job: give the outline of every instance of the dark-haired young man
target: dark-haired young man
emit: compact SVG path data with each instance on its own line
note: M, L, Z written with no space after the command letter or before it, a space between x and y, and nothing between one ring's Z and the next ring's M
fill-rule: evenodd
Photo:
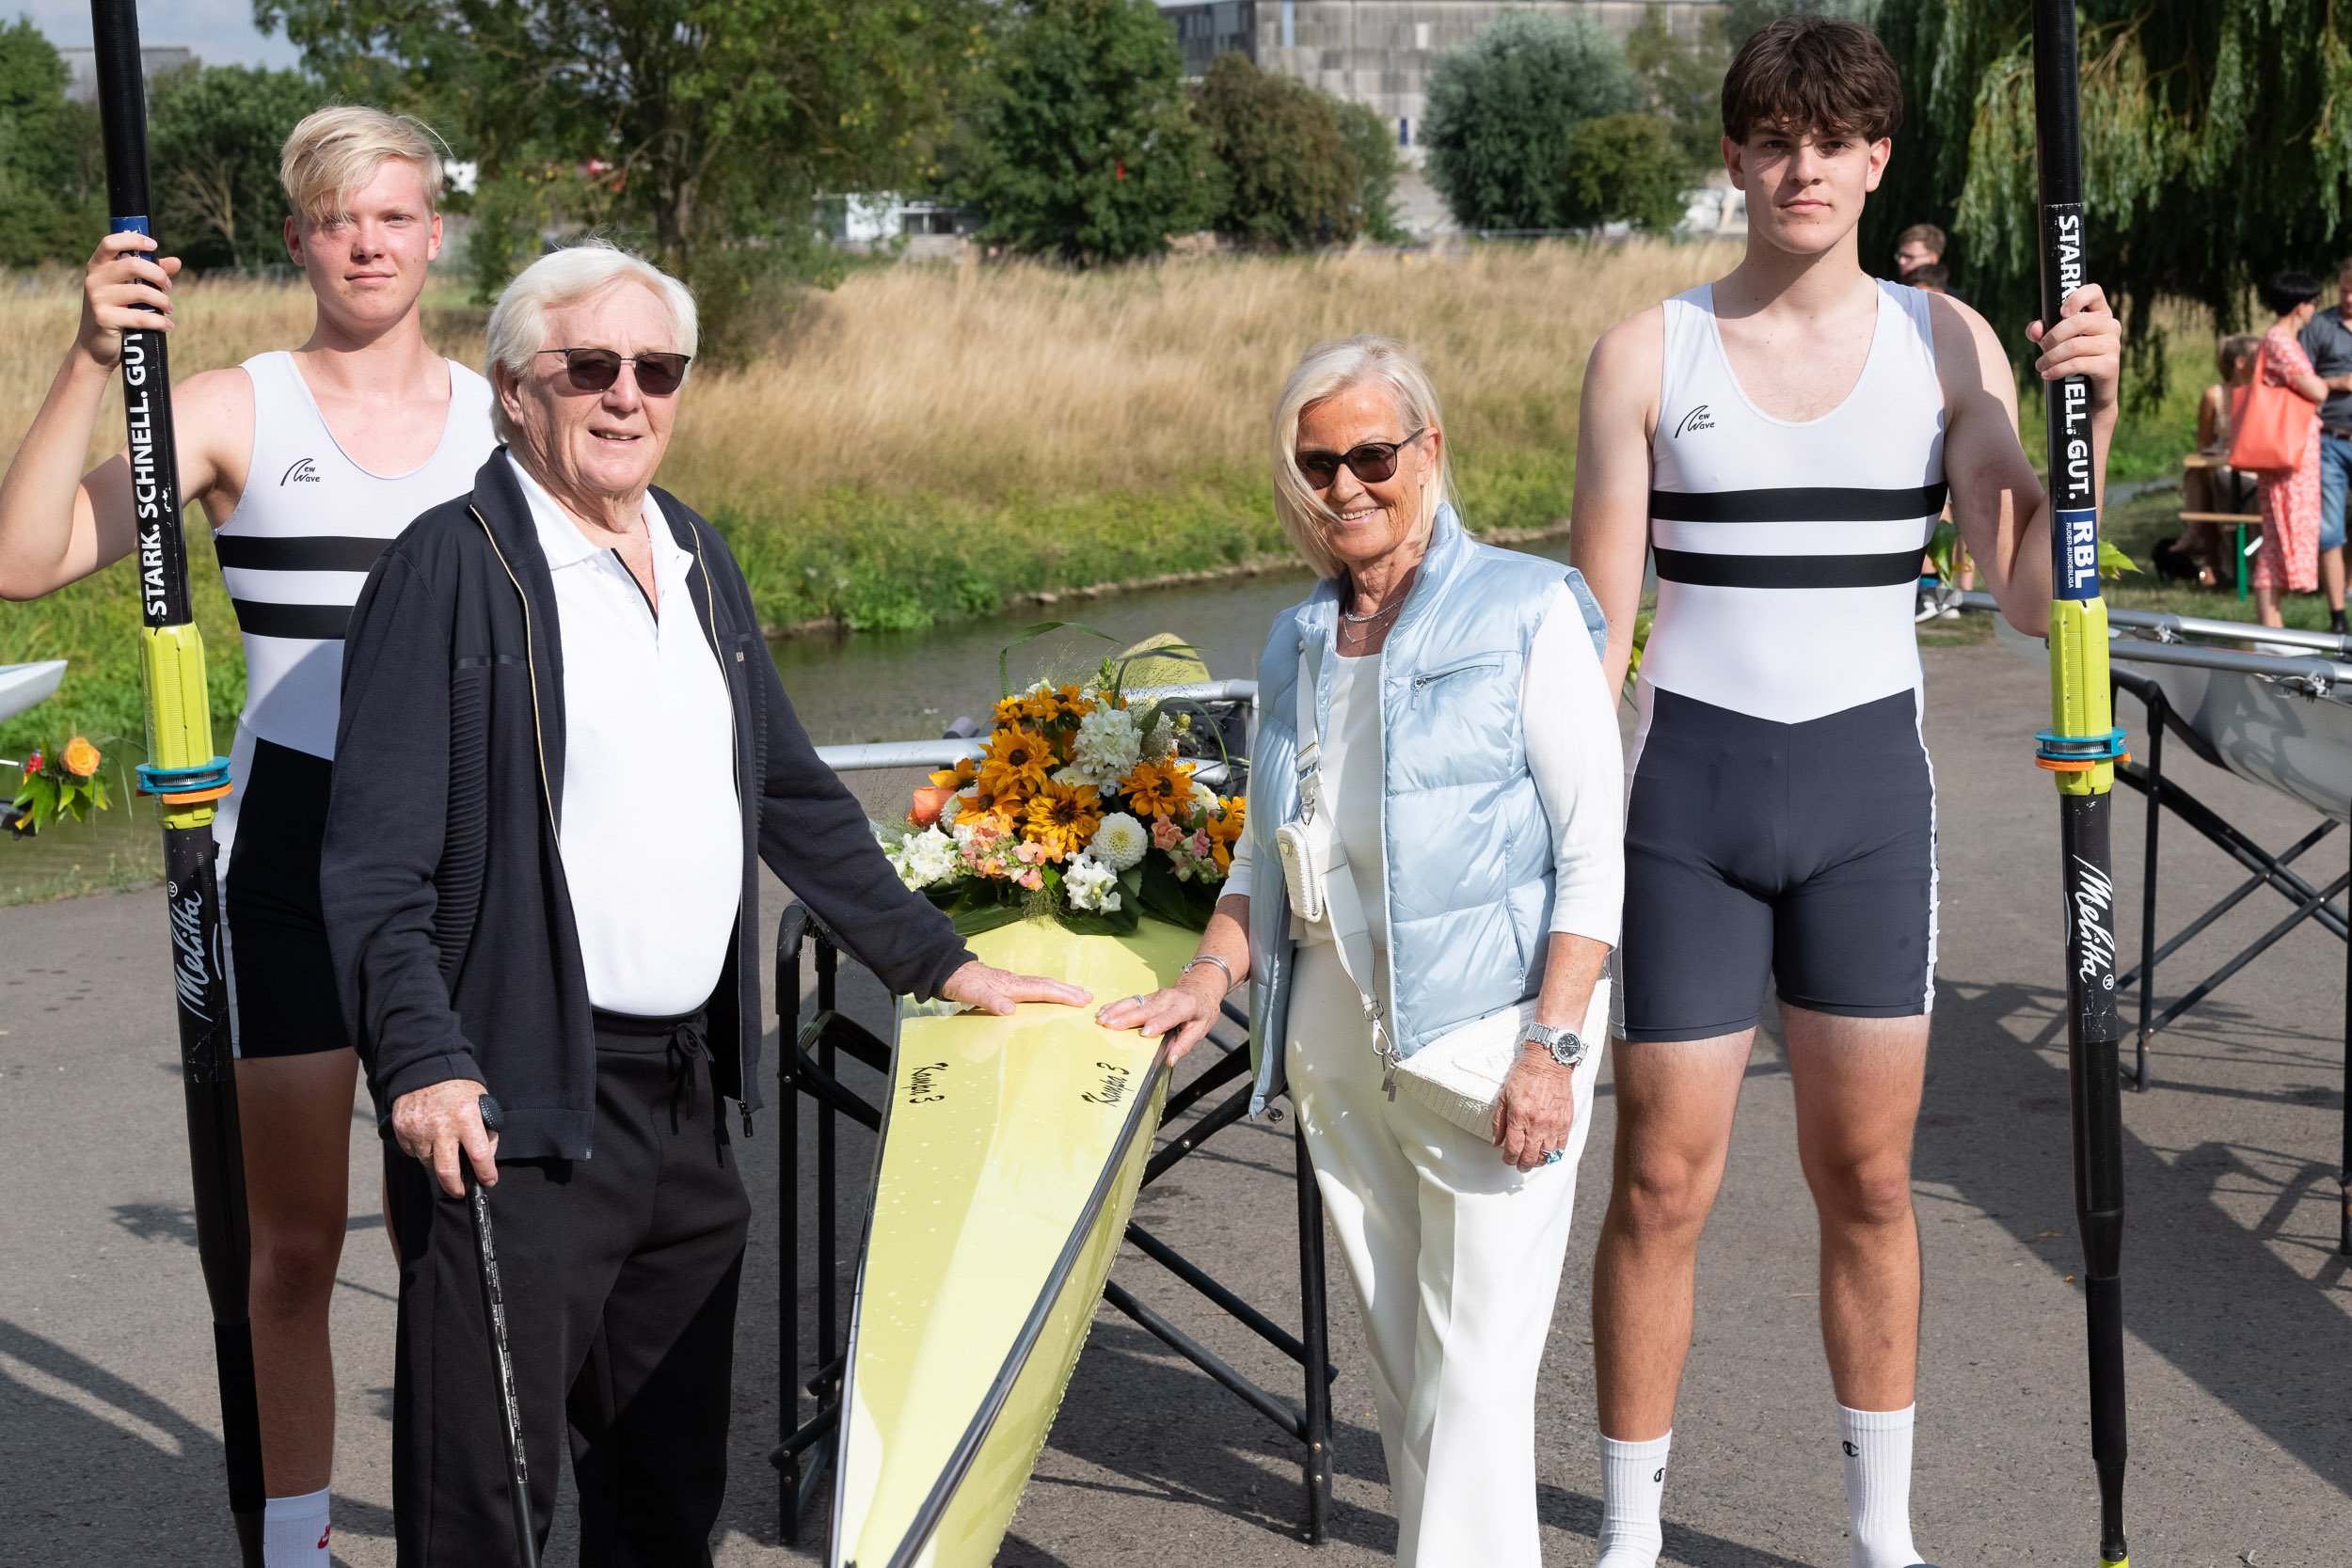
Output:
M1851 1516L1853 1568L1910 1568L1909 1478L1921 1274L1909 1165L1932 1004L1936 889L1933 786L1921 733L1912 591L1922 549L1948 496L1962 536L2012 624L2039 635L2049 596L2048 503L2019 443L2011 372L1994 329L1959 301L1870 279L1858 261L1855 226L1890 157L1902 95L1892 59L1866 27L1800 14L1772 24L1744 45L1724 81L1723 157L1750 211L1746 258L1730 275L1618 325L1596 345L1585 382L1574 522L1575 557L1610 616L1609 679L1623 679L1646 552L1655 551L1660 598L1637 688L1640 722L1629 774L1613 1183L1597 1260L1593 1307L1604 1468L1601 1568L1654 1564L1675 1399L1692 1322L1695 1248L1724 1166L1731 1123L1768 977L1777 984L1796 1102L1799 1154L1820 1216L1821 1318ZM2114 420L2121 330L2096 288L2085 288L2038 342L2040 374L2090 377L2100 473Z

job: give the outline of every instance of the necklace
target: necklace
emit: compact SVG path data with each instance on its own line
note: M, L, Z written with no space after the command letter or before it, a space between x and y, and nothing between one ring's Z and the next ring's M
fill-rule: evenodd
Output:
M1343 611L1343 619L1354 624L1364 625L1383 620L1395 615L1402 607L1404 599L1400 596L1384 609L1368 615L1358 615Z

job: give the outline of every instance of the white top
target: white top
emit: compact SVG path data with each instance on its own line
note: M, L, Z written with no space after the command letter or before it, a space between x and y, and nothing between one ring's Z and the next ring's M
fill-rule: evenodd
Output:
M1753 406L1730 369L1708 285L1665 301L1661 416L1653 446L1650 536L1660 582L1656 616L1639 672L1642 683L1741 713L1784 723L1803 722L1920 686L1921 676L1913 616L1921 555L1945 504L1944 396L1937 375L1927 294L1881 282L1876 329L1860 376L1841 404L1818 420L1790 423Z
M255 430L246 483L235 512L215 533L215 548L240 624L246 658L247 697L240 723L255 736L330 759L339 719L343 636L351 608L383 547L429 509L470 491L477 471L497 447L490 424L491 389L482 375L450 360L451 402L438 445L422 465L402 475L378 475L360 467L337 443L290 353L275 351L244 363L254 394Z
M1521 735L1531 774L1551 830L1555 877L1551 932L1579 935L1613 946L1619 934L1624 885L1622 845L1622 764L1615 713L1582 613L1564 581L1553 594L1527 654L1520 696ZM1380 657L1340 658L1318 769L1376 948L1385 952L1385 847L1381 832L1382 766L1378 707ZM1253 881L1248 834L1237 842L1231 870L1219 895L1248 895ZM1308 927L1308 940L1328 942L1329 927Z
M593 1006L609 1011L654 1018L686 1014L705 1005L720 978L740 900L742 826L734 779L734 723L730 694L686 584L695 556L677 543L650 493L644 503L660 605L659 614L616 551L595 547L556 501L514 464L553 578L563 662L565 735L560 847Z

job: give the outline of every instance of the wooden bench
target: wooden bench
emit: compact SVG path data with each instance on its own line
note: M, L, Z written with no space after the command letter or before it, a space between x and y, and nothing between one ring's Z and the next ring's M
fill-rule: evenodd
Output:
M2242 602L2249 596L2248 559L2259 546L2259 542L2249 545L2249 527L2259 530L2263 520L2260 514L2232 513L2183 510L2177 515L2182 524L2211 523L2234 528L2235 594ZM2186 454L2182 462L2185 470L2206 470L2227 468L2226 456L2197 451Z

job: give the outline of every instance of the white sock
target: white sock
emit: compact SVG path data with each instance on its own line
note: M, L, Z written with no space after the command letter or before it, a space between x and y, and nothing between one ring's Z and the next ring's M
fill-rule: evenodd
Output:
M1663 1482L1672 1432L1654 1440L1627 1442L1600 1436L1603 1467L1603 1516L1599 1537L1600 1556L1595 1568L1654 1568L1662 1547L1661 1507Z
M1851 1568L1915 1568L1920 1561L1915 1547L1908 1513L1915 1404L1894 1412L1866 1412L1838 1405L1844 1473L1851 1524Z
M267 1498L262 1522L264 1568L327 1568L329 1558L329 1490L324 1488L308 1495Z

